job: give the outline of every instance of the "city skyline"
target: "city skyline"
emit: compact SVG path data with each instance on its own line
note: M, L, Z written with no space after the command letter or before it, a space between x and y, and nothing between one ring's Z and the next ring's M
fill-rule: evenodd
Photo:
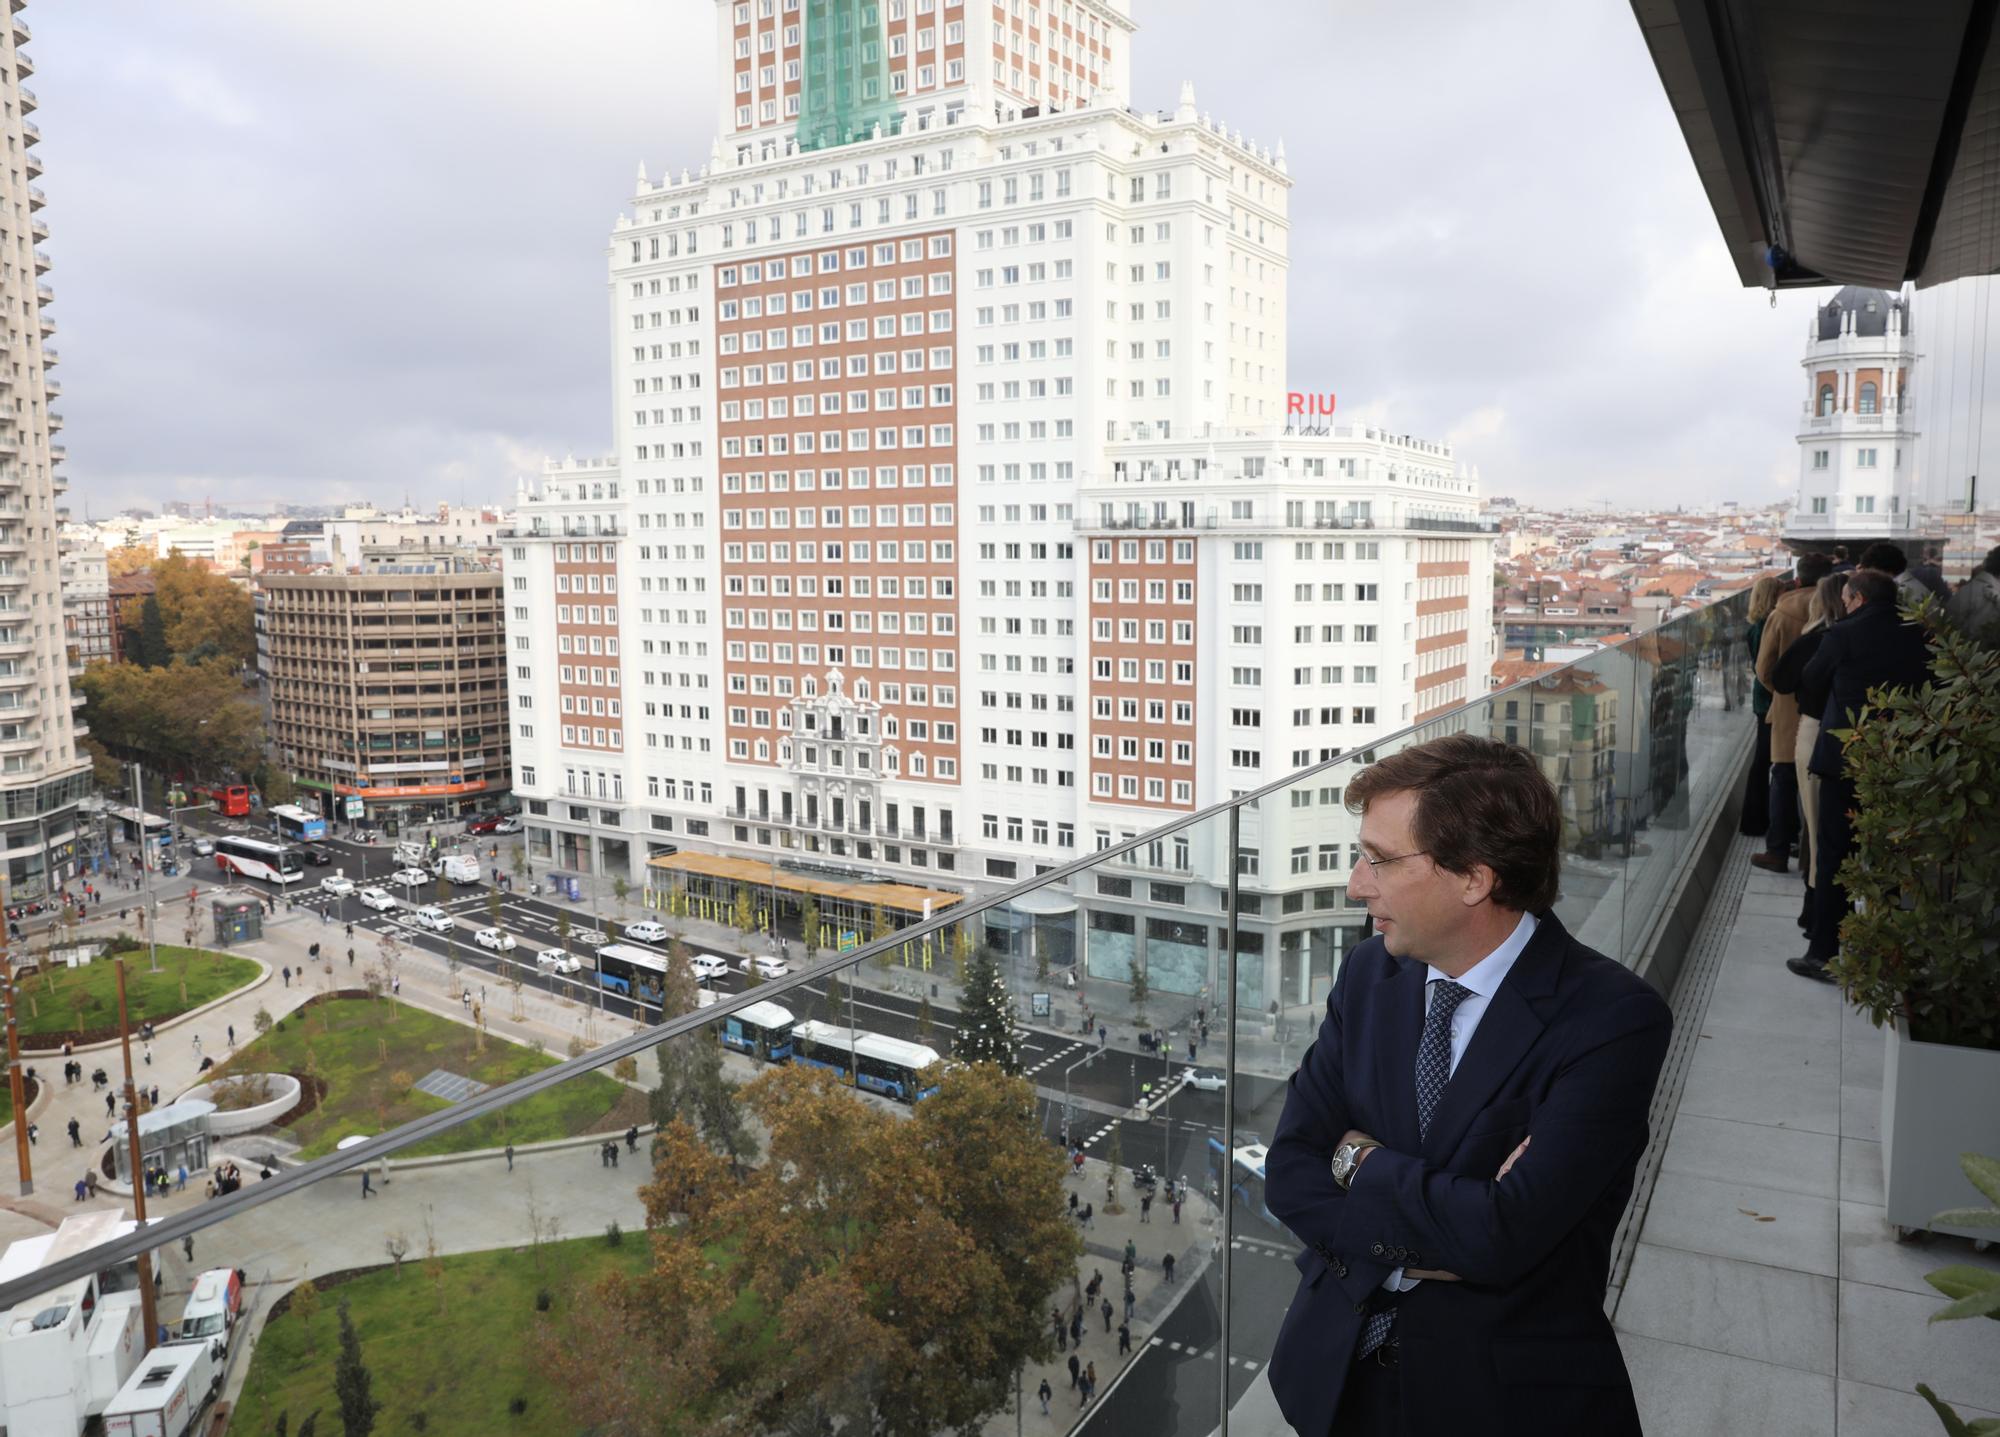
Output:
M712 4L599 6L552 37L529 6L360 7L362 23L234 5L183 18L171 36L140 6L40 16L50 64L38 75L57 181L49 211L66 235L61 272L78 514L181 499L227 508L311 487L330 501L503 503L546 456L595 455L607 449L604 224L628 199L636 163L653 175L697 168L715 104L708 49ZM1510 49L1525 12L1505 6L1425 29L1387 9L1265 11L1288 59L1208 51L1194 11L1137 4L1133 108L1173 109L1182 77L1196 79L1199 108L1267 148L1284 142L1295 195L1288 372L1291 388L1339 394L1341 414L1452 442L1488 493L1535 504L1632 506L1667 487L1694 506L1782 500L1795 477L1798 356L1813 296L1765 298L1704 280L1728 267L1638 35L1622 13L1575 12ZM1942 379L1950 359L1925 336L1983 332L1965 315L1982 281L1917 297L1918 339ZM1456 158L1452 136L1477 125L1494 152L1523 157L1506 171ZM1572 172L1622 173L1628 194L1579 193ZM1965 435L1939 474L1974 471L1983 436ZM1562 105L1517 105L1508 94L1549 93L1561 82ZM1412 101L1407 66L1422 54L1424 87ZM160 216L134 245L131 212Z

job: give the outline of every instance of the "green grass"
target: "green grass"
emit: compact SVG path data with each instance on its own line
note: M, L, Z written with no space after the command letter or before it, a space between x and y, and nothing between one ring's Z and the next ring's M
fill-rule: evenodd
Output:
M159 973L150 972L149 956L144 949L126 954L128 1018L135 1029L143 1020L159 1023L246 986L257 976L260 966L248 959L164 944L159 949ZM48 967L18 981L18 1029L24 1037L117 1027L116 963L104 956L79 968ZM182 995L183 977L187 987L185 1001Z
M367 1274L322 1293L310 1323L290 1310L263 1328L232 1422L235 1431L270 1433L281 1413L288 1413L292 1433L317 1408L316 1431L339 1431L333 1374L338 1345L338 1302L347 1300L377 1401L384 1403L375 1430L387 1433L410 1433L415 1412L426 1414L426 1432L441 1437L488 1437L494 1433L567 1433L575 1429L560 1392L545 1376L535 1356L539 1324L566 1321L577 1289L616 1269L637 1275L650 1261L645 1233L631 1231L615 1249L599 1235L542 1245L540 1272L529 1249L499 1249L443 1258L442 1296L415 1252L405 1260L400 1278L390 1268ZM549 1314L535 1313L535 1295L543 1287L555 1298ZM522 1417L510 1416L507 1404L518 1395L528 1404Z
M359 998L318 1002L238 1051L218 1072L316 1072L328 1086L321 1105L292 1124L288 1131L301 1145L301 1160L330 1153L341 1139L354 1134L375 1135L451 1105L408 1086L437 1067L497 1086L553 1065L555 1057L488 1036L478 1051L471 1026L402 1004ZM598 1131L622 1131L628 1124L646 1121L645 1096L602 1074L592 1072L403 1151L400 1156L433 1155L544 1141Z

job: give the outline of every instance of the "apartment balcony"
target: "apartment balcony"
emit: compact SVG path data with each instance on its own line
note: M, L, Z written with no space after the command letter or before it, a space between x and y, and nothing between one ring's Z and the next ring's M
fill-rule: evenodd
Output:
M66 446L51 443L48 452L50 464L58 464L66 461Z
M30 149L24 152L24 167L27 174L31 177L39 176L44 172L45 166L38 150Z
M31 145L39 145L42 141L42 127L30 119L22 119L21 124L21 143ZM22 111L26 110L28 106L22 105Z
M18 434L11 430L0 431L0 455L18 455L20 446ZM13 476L8 482L17 487L21 482L18 476Z
M37 243L46 242L50 236L50 230L46 220L34 216L29 223L32 236Z
M14 41L16 45L29 43L32 38L31 29L16 11L13 17L12 22Z
M34 252L34 266L37 274L46 273L52 266L52 258L44 251L38 248Z
M25 697L14 703L0 703L0 723L20 721L38 716L41 710L40 701L33 696Z
M32 75L35 67L30 56L26 51L17 48L15 54L16 72L18 77L24 77Z
M38 316L40 334L45 338L55 333L57 329L56 319L45 310L41 310Z
M62 429L64 425L64 418L60 412L53 410L48 410L46 414L46 423L48 430L52 434Z
M39 301L44 305L54 303L56 296L52 285L45 282L37 282L36 290Z
M35 753L43 746L43 738L39 731L16 738L0 738L0 755L18 755ZM0 779L6 776L4 772L0 772Z
M0 566L0 591L16 592L26 588L32 581L30 576L25 571L6 566Z
M43 382L44 394L46 398L53 399L60 396L62 389L60 381L50 376L45 375Z
M37 211L44 207L47 201L46 195L38 186L28 185L30 211ZM18 59L25 61L26 56L17 56Z
M38 99L32 90L24 86L19 86L18 91L20 99L20 110L25 115L35 110L38 106ZM14 8L19 9L19 3Z

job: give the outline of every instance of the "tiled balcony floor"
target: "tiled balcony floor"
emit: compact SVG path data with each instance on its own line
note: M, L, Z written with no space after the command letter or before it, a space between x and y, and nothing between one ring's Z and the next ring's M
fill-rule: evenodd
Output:
M1878 1134L1883 1035L1845 1006L1839 992L1789 974L1782 961L1805 950L1796 923L1799 880L1751 869L1721 955L1615 1316L1649 1434L1665 1437L1739 1433L1901 1437L1943 1430L1913 1388L1925 1380L1968 1419L2000 1413L2000 1352L1991 1323L1976 1321L1929 1325L1925 1319L1945 1301L1923 1281L1922 1273L1957 1261L2000 1265L2000 1255L1974 1256L1968 1242L1942 1237L1923 1245L1901 1245L1883 1218ZM1746 867L1753 842L1738 839L1730 863ZM1716 902L1734 902L1727 882Z

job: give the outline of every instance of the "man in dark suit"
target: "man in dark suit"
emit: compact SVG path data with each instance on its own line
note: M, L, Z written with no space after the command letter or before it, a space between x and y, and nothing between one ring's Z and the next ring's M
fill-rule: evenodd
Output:
M1814 918L1806 954L1786 961L1791 972L1821 982L1834 982L1825 965L1840 952L1839 926L1848 912L1848 897L1834 878L1852 847L1852 812L1857 802L1855 786L1845 773L1841 741L1834 732L1851 727L1865 705L1870 688L1917 688L1929 679L1930 655L1922 627L1903 621L1898 611L1898 586L1891 574L1859 568L1846 577L1847 619L1831 627L1804 672L1803 687L1830 686L1830 693L1808 769L1822 779L1818 832L1815 837Z
M1319 1036L1294 1075L1267 1159L1266 1204L1308 1247L1295 1259L1303 1275L1272 1356L1272 1386L1286 1418L1303 1437L1452 1432L1638 1434L1637 1406L1603 1302L1612 1238L1647 1138L1647 1113L1672 1026L1666 1002L1632 972L1570 938L1551 911L1558 890L1561 820L1556 793L1525 750L1461 734L1403 750L1360 772L1345 797L1361 814L1362 861L1350 875L1349 894L1366 902L1376 930L1342 965Z

